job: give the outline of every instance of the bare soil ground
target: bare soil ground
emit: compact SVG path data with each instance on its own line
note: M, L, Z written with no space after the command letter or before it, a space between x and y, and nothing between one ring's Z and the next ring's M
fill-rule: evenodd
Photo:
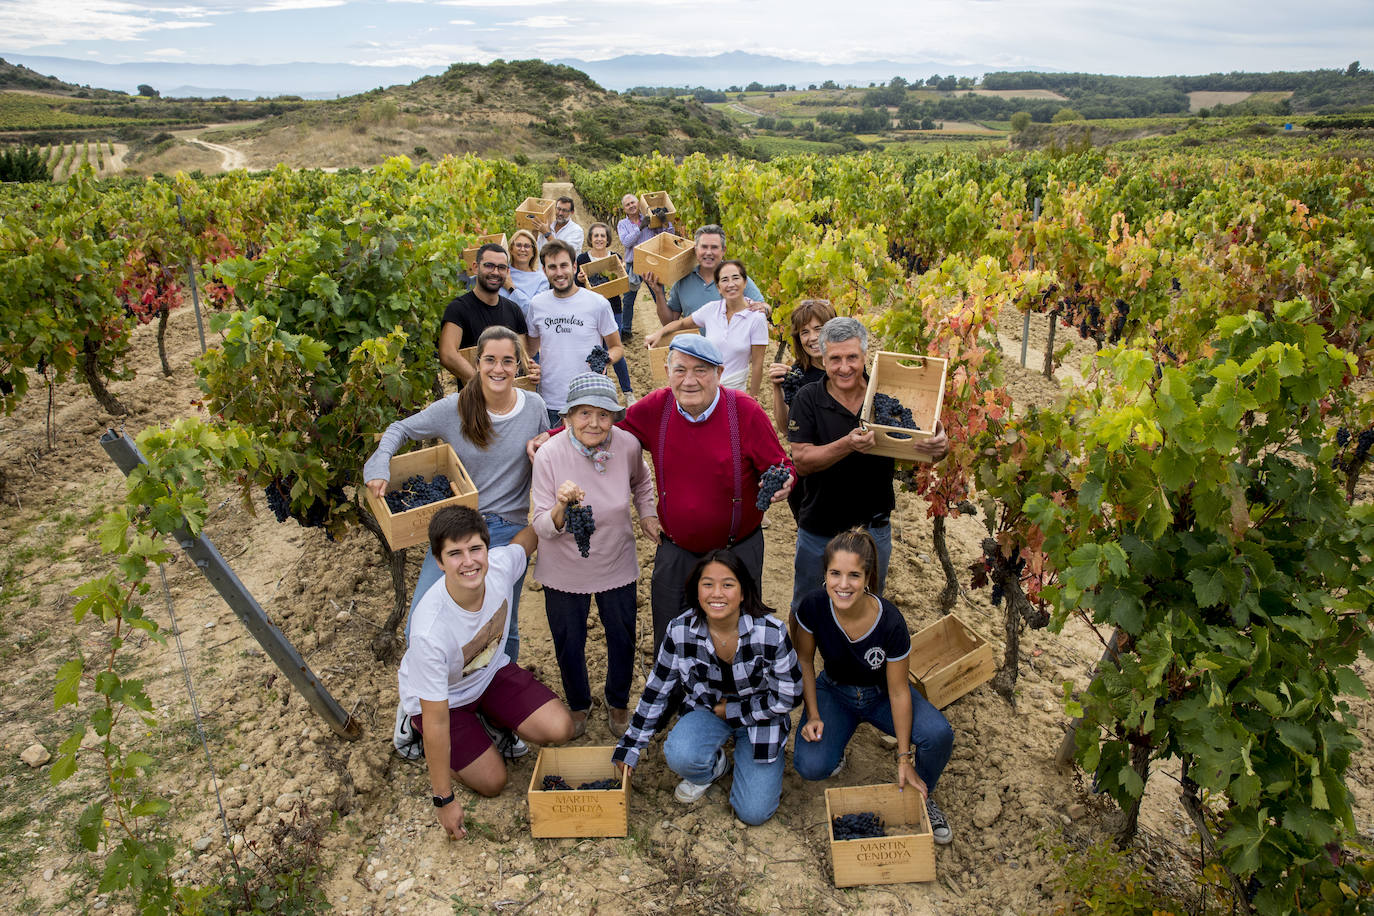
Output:
M1219 104L1228 105L1243 101L1254 94L1249 91L1194 91L1189 93L1189 109L1192 114L1203 108L1209 108Z
M534 766L534 753L514 763L506 791L494 800L465 797L470 838L449 842L435 822L425 768L396 759L389 743L397 694L395 665L375 662L368 644L391 606L391 586L372 536L358 529L330 544L321 533L248 513L230 491L213 490L207 533L331 692L363 725L359 742L338 740L293 691L198 572L182 558L168 565L167 577L234 842L246 859L270 854L272 825L304 817L328 825L321 854L328 871L324 890L343 914L493 912L498 908L530 914L607 913L671 908L680 913L963 913L987 916L1043 911L1052 905L1056 866L1047 849L1060 843L1078 847L1107 837L1113 815L1110 804L1088 792L1081 776L1052 763L1066 721L1060 702L1065 681L1081 684L1102 649L1094 634L1074 623L1059 637L1039 630L1023 634L1020 691L1014 708L984 686L945 709L957 735L953 758L935 795L951 818L955 842L937 850L937 882L840 890L832 886L824 817L824 788L889 781L890 753L866 727L855 736L846 770L826 783L805 783L789 770L778 816L760 828L737 823L719 786L692 808L679 805L657 741L635 775L628 838L538 841L530 837L524 793ZM0 455L7 475L0 520L0 678L7 700L0 710L0 910L39 913L129 907L96 894L94 876L73 834L76 815L100 791L92 760L56 790L49 786L48 767L21 764L18 754L36 741L53 751L74 720L70 710L53 711L54 670L66 659L106 644L94 622L71 623L72 587L111 568L92 540L101 511L119 499L124 481L95 441L109 423L134 433L196 412L193 361L198 352L193 315L184 307L173 314L168 340L174 375L161 378L151 328L139 329L132 357L137 376L112 386L133 413L122 422L105 416L84 388L69 383L55 391L54 444L45 445L45 399L37 392L0 424ZM230 867L209 769L201 752L176 651L136 640L128 652L132 670L147 680L159 724L128 742L145 742L161 765L154 782L175 801L171 824L183 850L176 863L182 881L221 881ZM932 601L944 580L933 557L925 504L903 492L896 515L889 593L915 629L936 619ZM1186 885L1194 850L1163 767L1148 790L1138 858L1171 882ZM540 591L526 590L521 599L522 661L557 690L558 678ZM765 598L783 610L790 595L794 522L776 509L766 536ZM1007 316L1008 381L1019 403L1049 403L1060 384L1018 367L1020 316ZM963 590L954 612L1001 648L1000 616L983 593ZM1362 831L1374 835L1374 756L1364 753L1349 773ZM979 556L980 519L960 518L950 522L951 552L960 573ZM651 308L640 306L630 355L632 376L641 391L650 383L642 337L655 326ZM636 693L651 663L647 574L639 584L642 626ZM596 708L582 746L612 745L603 708ZM593 684L604 675L595 621L588 646ZM1365 741L1374 733L1374 706L1353 704ZM163 596L154 591L145 605L167 626ZM407 573L413 583L421 558L412 549ZM640 541L640 562L647 567L651 546Z

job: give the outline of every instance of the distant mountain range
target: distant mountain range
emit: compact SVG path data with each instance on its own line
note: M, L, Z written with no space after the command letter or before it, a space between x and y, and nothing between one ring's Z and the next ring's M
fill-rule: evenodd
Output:
M0 52L5 60L75 84L135 93L139 84L148 84L165 96L252 98L260 96L295 95L307 98L335 98L386 86L409 83L424 76L442 73L446 67L429 68L312 63L288 63L268 65L230 65L148 61L113 64L84 60ZM703 57L664 55L628 55L595 62L571 58L549 61L582 70L604 88L622 91L637 86L684 86L723 89L756 81L764 85L791 84L802 88L831 79L840 84L867 85L871 82L886 82L898 74L914 82L935 74L973 77L1002 68L978 65L954 66L925 62L870 60L847 64L825 64L738 52Z

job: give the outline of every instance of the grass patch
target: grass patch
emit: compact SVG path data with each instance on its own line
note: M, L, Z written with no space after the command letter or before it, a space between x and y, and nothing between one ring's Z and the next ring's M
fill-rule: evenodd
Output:
M758 155L765 158L812 153L829 154L838 154L846 151L842 144L807 140L798 138L771 136L759 136L750 141Z

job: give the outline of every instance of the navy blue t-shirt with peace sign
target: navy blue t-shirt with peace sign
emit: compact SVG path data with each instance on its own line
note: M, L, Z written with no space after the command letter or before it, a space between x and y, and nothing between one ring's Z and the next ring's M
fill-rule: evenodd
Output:
M857 640L851 640L838 621L826 591L822 589L808 594L795 611L796 622L813 636L824 663L824 670L832 681L842 685L886 688L886 663L908 656L911 647L910 636L905 620L894 604L879 597L880 611L872 627Z

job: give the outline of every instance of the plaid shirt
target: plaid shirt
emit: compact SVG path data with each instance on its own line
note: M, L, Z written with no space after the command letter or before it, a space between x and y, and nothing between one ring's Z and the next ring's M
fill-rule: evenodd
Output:
M706 624L693 609L671 620L652 673L628 727L612 758L636 767L641 752L659 728L675 689L681 687L686 695L683 702L685 711L700 709L712 711L717 703L725 699L725 721L734 728L746 728L757 761L773 762L783 750L790 727L790 714L802 699L801 674L797 657L783 624L772 615L756 618L741 614L739 621L739 642L733 661L727 665L717 656Z

